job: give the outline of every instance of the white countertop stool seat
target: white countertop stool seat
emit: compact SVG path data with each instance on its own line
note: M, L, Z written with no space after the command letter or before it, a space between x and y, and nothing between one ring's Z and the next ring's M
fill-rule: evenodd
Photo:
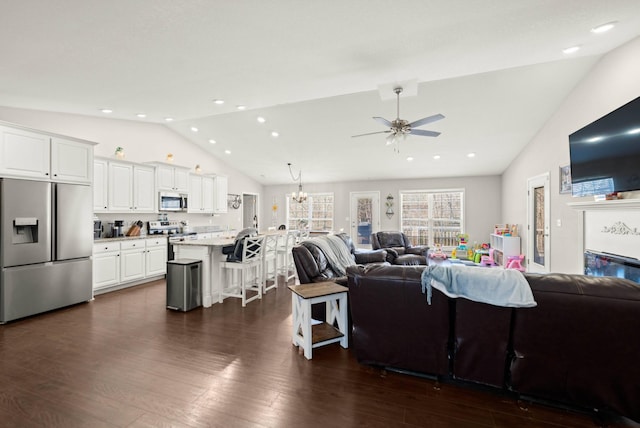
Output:
M244 239L242 257L240 261L226 261L222 263L222 268L225 273L219 297L220 304L225 297L234 297L242 299L242 307L254 300L262 298L263 280L262 270L263 262L264 236L249 236ZM247 291L253 291L257 293L248 299L247 297Z
M278 281L278 266L277 259L278 261L277 252L280 235L276 234L267 234L265 237L263 253L263 293L267 293L268 291L277 287Z
M277 251L278 263L278 270L280 275L284 276L285 283L287 283L290 279L295 278L297 274L293 258L292 251L293 246L296 244L296 240L298 233L297 231L288 231L286 235L283 235L281 241L278 245Z

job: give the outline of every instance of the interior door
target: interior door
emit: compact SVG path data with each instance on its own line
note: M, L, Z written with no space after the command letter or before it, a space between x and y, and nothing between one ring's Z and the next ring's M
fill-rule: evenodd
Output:
M350 235L354 243L357 248L371 248L371 234L379 231L380 225L380 193L376 191L369 192L350 192L350 212L351 226Z
M528 179L528 197L527 210L528 214L527 237L527 271L532 272L550 272L550 214L549 173Z

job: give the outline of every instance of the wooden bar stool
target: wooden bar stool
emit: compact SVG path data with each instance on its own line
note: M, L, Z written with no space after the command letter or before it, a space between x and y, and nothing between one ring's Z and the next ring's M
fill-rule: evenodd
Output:
M262 272L263 260L262 253L264 245L264 236L252 236L244 238L242 257L240 261L226 261L222 263L222 267L225 273L225 279L220 294L219 302L221 303L225 297L234 297L242 299L242 307L254 300L262 298L263 280ZM247 291L255 291L257 295L247 298ZM239 273L239 280L237 277L236 273Z

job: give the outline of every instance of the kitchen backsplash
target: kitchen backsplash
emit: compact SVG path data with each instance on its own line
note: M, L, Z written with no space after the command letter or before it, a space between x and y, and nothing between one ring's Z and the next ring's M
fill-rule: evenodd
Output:
M230 214L217 216L182 213L166 213L168 220L183 221L187 221L192 231L197 232L204 232L224 230L237 230L241 229L241 218L234 219ZM163 219L165 213L157 214L146 213L134 214L128 213L124 214L104 213L95 213L95 216L102 221L103 231L102 237L107 237L110 229L109 224L117 220L124 220L124 232L126 232L133 223L139 220L144 223L144 233L147 233L147 222L158 220L161 215Z

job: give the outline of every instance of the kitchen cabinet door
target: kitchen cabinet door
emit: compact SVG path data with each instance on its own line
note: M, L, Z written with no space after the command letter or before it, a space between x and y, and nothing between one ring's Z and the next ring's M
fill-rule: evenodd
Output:
M53 181L73 183L83 183L90 184L93 177L92 166L93 168L93 146L89 144L53 137L51 140L51 173Z
M213 177L202 177L202 213L214 213L214 181Z
M121 251L120 282L126 282L141 279L145 277L145 258L146 252L144 246L144 241L140 240L141 245L140 248L125 250Z
M156 167L157 186L159 190L188 193L189 187L189 168L178 167L157 162L150 163Z
M176 167L174 171L174 180L175 190L178 192L185 193L189 191L189 170L185 168L180 168Z
M162 246L148 247L146 251L146 268L145 275L146 277L166 274L167 252L167 246L166 244Z
M136 212L156 212L156 206L157 202L155 190L155 169L151 167L135 165L133 169L134 178L133 179L133 210Z
M127 163L109 162L108 167L108 191L109 211L114 212L133 212L133 165Z
M213 213L227 213L228 207L227 201L228 185L228 178L225 176L214 176L214 202Z
M0 126L0 176L32 178L42 180L50 180L50 138L49 136L10 127Z
M202 177L197 175L190 175L189 182L189 188L188 211L190 213L202 213L203 206L202 195Z
M118 250L113 252L108 252L94 255L93 260L93 288L94 290L109 286L118 284L120 281L120 253Z
M108 210L108 164L107 160L99 159L95 159L93 162L93 206L94 212L103 212Z

